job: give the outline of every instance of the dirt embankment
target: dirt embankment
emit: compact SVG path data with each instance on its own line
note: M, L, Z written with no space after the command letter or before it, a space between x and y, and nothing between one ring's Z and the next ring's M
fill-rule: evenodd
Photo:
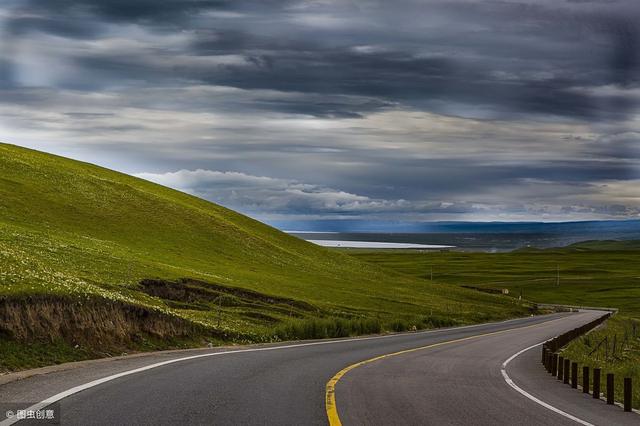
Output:
M148 294L166 300L178 301L193 304L192 308L197 309L197 303L219 302L227 306L247 306L259 304L267 305L271 307L277 306L291 308L302 311L313 312L317 311L316 307L304 301L278 296L270 295L242 288L225 286L209 282L186 278L182 278L175 281L156 279L145 279L140 282L143 291Z
M311 304L304 301L262 293L243 288L231 287L187 278L183 278L174 281L158 279L147 279L140 281L140 290L149 295L160 298L170 308L209 311L217 311L223 308L228 308L236 315L246 320L261 325L278 323L282 317L297 318L305 318L306 316L319 314L320 310Z
M127 346L132 342L138 342L146 338L170 338L193 337L201 335L203 331L186 320L143 307L127 304L122 302L103 299L75 300L71 298L55 296L30 296L26 297L10 297L0 298L0 338L26 342L35 341L59 341L91 347Z

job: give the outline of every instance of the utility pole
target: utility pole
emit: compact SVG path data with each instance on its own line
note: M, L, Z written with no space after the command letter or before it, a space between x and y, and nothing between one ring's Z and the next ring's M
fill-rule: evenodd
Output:
M217 328L220 328L221 320L221 295L219 295L217 299Z
M430 259L430 252L427 248L427 250L424 250L424 252L427 256L429 258L427 261L430 270L429 273L429 277L430 281L433 281L433 267L431 263L430 263L432 259Z
M556 286L559 286L560 284L560 279L559 264L557 266Z

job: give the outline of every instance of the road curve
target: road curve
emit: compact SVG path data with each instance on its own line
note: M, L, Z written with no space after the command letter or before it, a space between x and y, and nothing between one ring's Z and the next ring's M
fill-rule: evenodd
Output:
M341 379L336 387L336 397L341 421L345 424L460 425L625 425L640 424L637 414L624 413L620 408L608 406L562 384L545 372L540 362L540 346L531 347L564 329L570 324L575 327L593 319L603 313L585 312L561 320L527 328L488 335L477 338L404 353L361 365L351 371ZM506 365L502 374L503 362L530 346ZM507 385L505 378L510 380L522 393Z
M240 348L236 350L201 350L90 364L86 367L37 376L0 386L0 403L27 406L79 385L114 374L126 374L65 397L58 404L63 425L168 424L263 424L296 425L327 424L325 385L341 370L358 362L391 353L413 350L354 367L335 382L336 412L343 424L482 424L577 424L572 420L546 408L517 392L505 382L501 372L502 363L514 353L593 319L601 313L583 312L520 319L483 325L386 336ZM638 416L588 399L548 377L537 359L538 350L530 350L515 359L505 369L511 379L531 394L590 424L638 424ZM126 371L166 361L171 363L131 374ZM177 357L195 355L200 357L174 362Z

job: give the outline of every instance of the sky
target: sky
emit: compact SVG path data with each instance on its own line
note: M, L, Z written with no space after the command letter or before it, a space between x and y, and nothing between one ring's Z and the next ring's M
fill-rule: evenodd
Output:
M640 3L636 0L419 0L254 0L3 0L0 4L0 140L95 163L197 195L265 221L328 219L418 221L560 221L640 218Z

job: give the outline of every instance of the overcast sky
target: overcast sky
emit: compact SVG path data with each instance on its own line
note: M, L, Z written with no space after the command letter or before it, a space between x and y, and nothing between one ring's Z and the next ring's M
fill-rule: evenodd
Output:
M0 4L0 140L89 161L186 191L262 219L345 218L412 220L566 220L640 217L640 2L636 0L446 0L340 0L299 1L295 0L3 0Z

